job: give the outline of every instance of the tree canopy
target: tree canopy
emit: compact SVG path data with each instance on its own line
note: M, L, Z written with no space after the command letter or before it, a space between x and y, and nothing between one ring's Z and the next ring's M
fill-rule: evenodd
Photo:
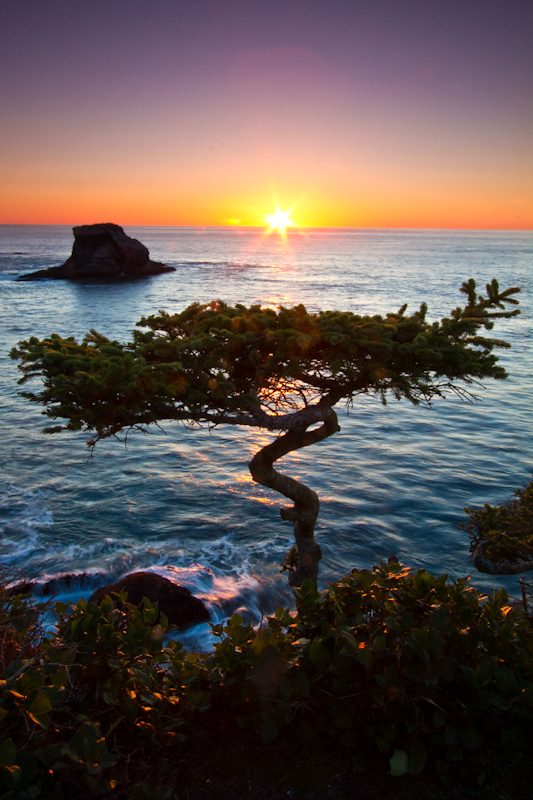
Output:
M426 304L410 315L406 306L386 315L361 315L340 311L308 312L303 305L275 310L259 306L227 305L221 301L191 305L177 314L164 312L140 320L130 342L120 343L92 330L81 342L54 334L40 341L36 336L20 343L10 354L20 360L21 384L36 376L42 376L42 388L35 392L23 391L23 396L45 406L44 415L67 423L44 428L48 434L63 430L91 432L90 445L133 428L143 429L159 421L174 420L193 425L238 425L260 428L282 434L256 454L249 464L253 479L290 497L295 506L281 511L284 518L293 520L299 560L290 573L291 584L299 586L306 577L316 581L320 551L313 532L319 506L317 494L304 485L275 471L271 464L288 452L317 442L340 430L334 408L341 400L351 404L359 394L373 396L385 403L389 397L425 404L452 391L461 398L472 397L469 386L488 378L506 378L493 349L510 346L504 341L487 336L496 319L517 315L516 287L501 291L496 280L486 285L486 296L479 294L472 278L460 287L467 302L439 321L428 321Z

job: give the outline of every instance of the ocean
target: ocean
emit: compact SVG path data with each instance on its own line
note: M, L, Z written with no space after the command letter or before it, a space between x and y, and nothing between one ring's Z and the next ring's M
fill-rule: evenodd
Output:
M319 494L321 506L316 535L323 552L320 575L321 587L357 568L370 567L393 553L407 565L457 577L467 574L482 592L501 585L517 593L517 578L496 578L476 573L471 562L468 537L457 525L466 519L463 507L502 502L530 480L533 469L533 378L533 233L525 232L332 229L290 230L286 238L250 228L125 227L125 231L148 246L151 258L175 267L177 271L141 280L15 282L18 275L63 262L71 253L73 238L70 226L0 226L1 369L0 374L0 562L44 583L53 578L58 597L73 601L133 570L153 570L182 584L206 600L215 622L237 611L253 621L293 601L286 577L278 568L292 542L292 529L278 514L284 499L252 482L246 463L271 434L227 427L198 431L170 422L149 434L133 433L125 445L117 441L101 441L90 458L84 434L43 435L41 409L18 395L16 366L8 352L21 339L55 333L80 337L92 328L111 338L126 340L138 319L160 309L175 312L194 302L260 303L272 307L302 303L310 310L337 309L361 313L387 313L408 302L411 311L427 301L429 319L441 318L463 302L460 284L472 276L481 288L494 277L502 287L520 286L521 316L497 322L493 334L512 343L512 349L498 351L510 378L475 388L480 401L468 404L450 396L427 409L392 400L385 406L365 398L349 409L338 406L341 431L330 439L282 459L278 469L305 482ZM209 628L204 624L181 636L189 646L209 646Z

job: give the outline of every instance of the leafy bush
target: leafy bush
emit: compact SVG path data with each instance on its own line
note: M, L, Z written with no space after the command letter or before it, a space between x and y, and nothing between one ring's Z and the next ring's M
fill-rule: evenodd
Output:
M57 603L58 625L30 653L23 649L3 667L0 684L0 789L6 798L68 798L77 794L137 800L168 797L182 781L183 765L191 747L206 746L222 733L232 740L298 742L324 737L342 745L357 770L381 757L392 775L417 775L430 765L446 775L476 750L503 753L503 757L519 761L530 745L533 713L533 634L526 614L510 607L504 590L485 599L463 579L454 581L394 564L381 564L373 570L356 571L319 593L310 582L298 592L298 615L282 608L256 628L237 615L212 629L216 640L213 653L186 653L178 642L169 641L165 617L157 621L157 608L145 600L139 608L127 603L124 594L104 599L100 605L81 601L72 609ZM35 616L20 614L20 600L2 597L2 631L12 626L22 643L36 623Z
M530 733L533 716L533 637L525 614L510 607L504 590L484 599L464 578L451 582L446 575L435 577L423 570L414 573L398 564L381 565L373 570L355 571L320 595L311 589L299 597L302 618L301 665L311 680L312 714L307 715L310 725L333 735L362 754L375 747L389 755L392 774L421 773L429 756L441 772L468 752L489 743L502 745L507 757L521 757Z
M5 669L0 687L0 715L2 727L2 742L0 746L0 784L8 797L70 797L79 792L108 797L127 797L138 782L136 797L144 797L140 776L146 779L155 771L158 785L169 771L167 760L160 754L184 742L182 715L176 709L180 701L179 685L171 676L184 657L177 643L162 644L167 627L164 616L156 626L157 609L146 600L137 608L125 602L126 596L117 596L117 603L106 597L99 606L80 600L69 615L65 604L55 604L59 620L56 630L42 639L39 650L30 661L19 657ZM147 797L167 796L151 790Z
M378 751L388 755L392 775L419 774L429 760L442 773L473 750L492 745L502 749L507 758L520 759L531 739L530 733L533 716L533 635L525 614L510 607L507 594L502 589L490 598L483 597L463 578L453 582L445 575L436 578L424 570L414 572L398 564L380 564L376 569L356 571L320 594L309 581L297 595L300 616L293 618L282 608L258 631L236 616L214 630L220 640L207 660L212 709L250 731L256 730L267 744L284 731L303 740L325 734L349 748L359 768Z
M481 509L464 508L469 516L469 522L460 524L470 535L471 545L475 565L480 571L501 574L515 574L533 569L533 480L523 489L516 489L513 500L498 506L487 504Z

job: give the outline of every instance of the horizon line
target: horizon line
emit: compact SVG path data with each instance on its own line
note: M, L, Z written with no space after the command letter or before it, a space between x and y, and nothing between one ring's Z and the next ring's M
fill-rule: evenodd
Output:
M533 227L472 227L464 226L460 227L398 226L353 226L295 225L286 228L285 235L297 234L304 231L321 230L370 230L375 231L386 230L437 231L483 231L516 232L528 232L533 231ZM199 223L191 224L170 224L160 223L156 224L140 223L126 223L120 224L120 227L175 228L191 228L239 230L245 229L252 230L269 230L269 225L203 224ZM70 222L56 223L30 222L0 222L0 227L28 227L32 226L53 227L77 227L81 225L105 224L110 221L94 223L74 223Z

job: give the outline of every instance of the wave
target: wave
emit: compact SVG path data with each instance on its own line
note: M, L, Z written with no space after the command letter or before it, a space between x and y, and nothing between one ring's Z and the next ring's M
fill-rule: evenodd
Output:
M265 580L253 575L229 575L197 563L192 563L185 567L153 565L142 571L154 573L190 590L192 594L202 600L208 609L211 622L197 624L186 630L171 634L186 646L204 651L214 648L214 638L211 626L224 621L238 612L245 621L255 625L260 624L265 615L271 613L281 604L291 604L291 599L274 580ZM95 589L117 582L131 572L121 573L96 568L77 573L68 572L52 574L43 574L35 578L19 574L6 587L12 591L28 593L45 601L60 601L74 604L82 597L88 600ZM45 617L49 628L52 624L51 612Z

